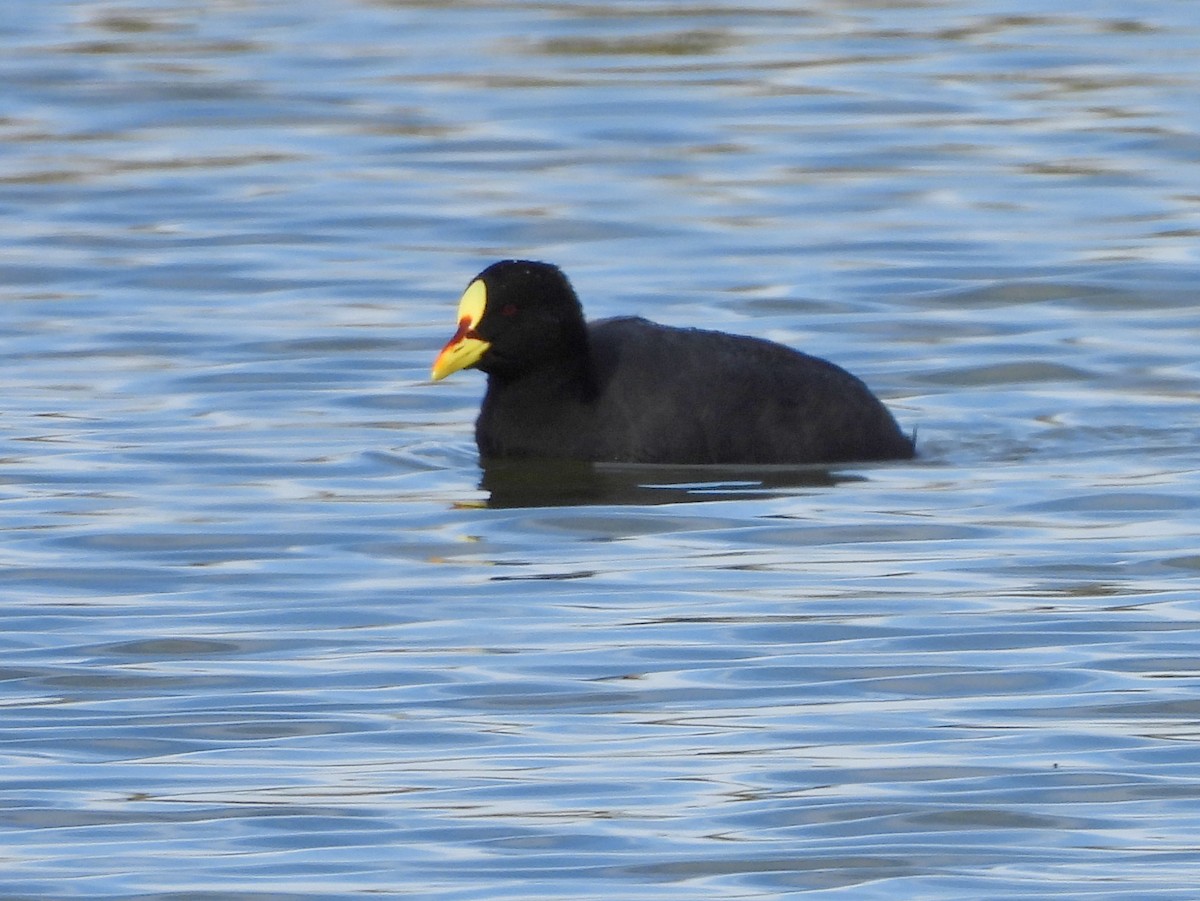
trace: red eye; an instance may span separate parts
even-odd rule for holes
[[[518,312],[518,308],[515,304],[509,303],[504,306],[501,310],[501,315],[508,317],[514,316]]]

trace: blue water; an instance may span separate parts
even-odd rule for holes
[[[888,3],[474,3],[9,3],[0,2],[0,894],[9,899],[667,899],[1188,899],[1200,874],[1200,123],[1200,5],[1172,2],[1028,5],[984,0]],[[518,467],[481,471],[470,432],[484,384],[475,372],[428,382],[463,286],[487,262],[512,255],[563,265],[593,317],[627,313],[773,338],[832,359],[864,377],[919,439],[918,461],[821,471]]]

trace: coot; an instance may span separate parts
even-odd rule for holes
[[[435,360],[431,377],[437,381],[460,369],[475,367],[488,375],[488,385],[476,426],[476,441],[482,459],[540,458],[666,464],[811,464],[913,458],[914,444],[862,381],[836,365],[767,340],[702,329],[666,327],[635,316],[585,322],[580,303],[566,276],[555,265],[510,259],[487,267],[467,286],[458,309],[458,330]]]

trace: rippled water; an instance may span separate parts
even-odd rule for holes
[[[1200,415],[1200,105],[1200,7],[1190,3],[822,2],[664,3],[58,3],[0,4],[0,506],[3,643],[0,730],[0,895],[4,898],[514,898],[1192,899],[1200,869]],[[833,359],[863,376],[920,437],[915,462],[812,470],[478,467],[470,429],[483,384],[472,372],[432,386],[426,377],[466,280],[492,259],[519,254],[564,265],[594,316],[630,313],[775,338]]]

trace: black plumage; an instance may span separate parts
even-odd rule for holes
[[[483,459],[544,458],[623,462],[689,464],[801,464],[912,458],[915,446],[862,381],[836,365],[770,341],[709,330],[667,327],[633,316],[586,322],[574,291],[563,273],[549,264],[525,261],[502,261],[487,268],[472,281],[460,305],[458,331],[434,364],[434,379],[471,366],[487,373],[488,387],[476,425],[476,441]]]

